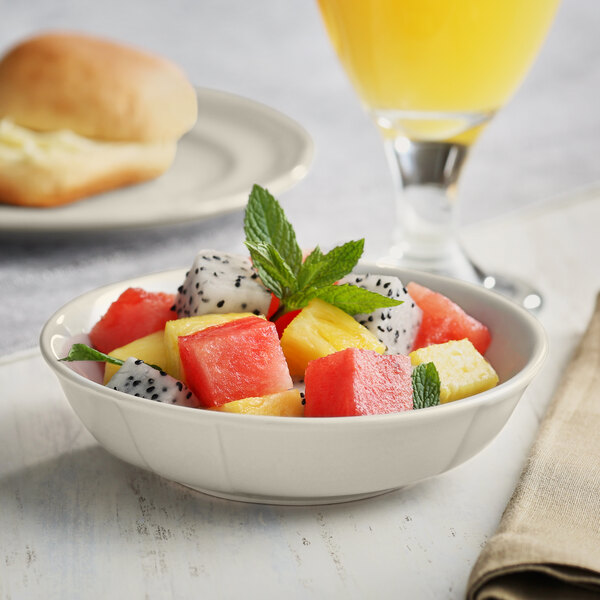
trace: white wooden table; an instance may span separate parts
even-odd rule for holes
[[[74,415],[54,378],[36,350],[0,358],[0,598],[80,598],[413,598],[418,599],[463,598],[469,572],[487,538],[492,534],[519,475],[520,469],[561,371],[585,327],[600,283],[598,224],[600,220],[600,188],[569,196],[503,219],[478,225],[464,234],[467,247],[487,265],[497,266],[533,280],[545,293],[545,305],[540,317],[550,337],[550,354],[542,372],[527,391],[503,432],[480,455],[449,473],[376,498],[347,504],[311,507],[284,507],[236,503],[206,496],[119,461],[100,448]]]
[[[201,246],[241,251],[241,214],[234,214],[177,232],[159,230],[131,236],[104,235],[82,239],[0,239],[0,600],[90,598],[365,598],[450,599],[463,597],[468,575],[482,545],[495,528],[561,370],[585,326],[600,280],[599,255],[600,190],[571,195],[576,187],[600,180],[600,114],[598,110],[598,0],[563,0],[554,28],[524,86],[483,134],[465,171],[461,191],[466,244],[482,264],[501,268],[534,280],[545,291],[546,305],[540,316],[552,341],[548,361],[500,436],[476,458],[448,474],[384,496],[350,504],[307,508],[248,505],[210,498],[123,463],[104,452],[79,423],[34,347],[43,321],[63,303],[92,288],[146,272],[185,266]],[[392,237],[389,219],[365,219],[365,206],[373,216],[392,211],[392,188],[377,133],[365,116],[324,35],[315,4],[304,0],[120,1],[31,0],[4,4],[0,0],[0,50],[42,28],[78,29],[123,40],[167,56],[182,65],[196,85],[228,91],[265,103],[297,119],[313,135],[317,155],[306,180],[281,198],[306,247],[366,236],[366,258],[372,260],[384,253]],[[568,200],[544,203],[543,208],[490,223],[481,220],[561,192]]]

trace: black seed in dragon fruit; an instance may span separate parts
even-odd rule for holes
[[[143,398],[159,402],[197,408],[199,403],[196,397],[184,383],[136,358],[128,358],[120,368],[106,384],[109,388]]]
[[[203,249],[196,257],[192,266],[186,275],[184,283],[179,287],[174,307],[179,318],[212,313],[229,313],[246,312],[258,315],[266,315],[270,305],[272,296],[260,280],[249,259],[244,256]]]
[[[386,346],[388,354],[408,354],[411,350],[422,321],[422,311],[416,304],[398,277],[373,274],[350,274],[341,280],[341,283],[346,283],[358,286],[404,302],[396,307],[376,309],[372,314],[359,314],[353,317],[368,329]]]

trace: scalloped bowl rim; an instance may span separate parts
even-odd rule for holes
[[[366,415],[351,417],[329,417],[325,419],[318,417],[279,417],[218,412],[148,401],[123,392],[112,390],[86,378],[72,370],[67,363],[58,361],[58,357],[51,347],[50,341],[54,322],[74,304],[88,299],[117,287],[126,286],[132,281],[142,278],[154,278],[176,273],[184,273],[185,269],[180,268],[156,272],[106,285],[84,293],[78,296],[58,309],[48,320],[42,330],[40,337],[40,346],[43,357],[55,372],[81,385],[95,389],[99,387],[109,394],[130,403],[156,407],[160,410],[186,411],[217,419],[249,419],[253,421],[263,420],[290,421],[302,428],[302,423],[320,422],[330,424],[347,423],[351,421],[376,421],[380,419],[388,420],[393,418],[412,419],[424,418],[433,411],[458,411],[466,404],[477,404],[493,402],[496,397],[516,392],[532,380],[542,366],[547,353],[547,341],[545,332],[538,320],[526,311],[506,298],[470,282],[460,281],[438,275],[424,274],[420,272],[402,269],[406,274],[413,274],[414,279],[429,278],[456,283],[491,295],[497,303],[514,311],[525,321],[536,334],[536,347],[526,365],[514,376],[491,389],[460,400],[417,410],[377,415]],[[375,263],[360,262],[361,270],[378,271],[389,269]]]

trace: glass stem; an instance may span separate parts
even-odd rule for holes
[[[391,259],[405,267],[440,273],[474,281],[478,280],[457,241],[457,207],[456,196],[458,179],[468,154],[469,147],[462,144],[443,142],[419,142],[400,136],[385,141],[385,146],[396,189],[397,218]]]

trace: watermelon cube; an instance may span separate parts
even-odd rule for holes
[[[178,341],[179,337],[186,336],[206,328],[233,320],[252,316],[256,316],[251,313],[221,313],[213,314],[211,313],[176,319],[170,321],[165,324],[164,333],[164,341],[166,356],[166,361],[164,365],[164,370],[177,379],[185,383],[185,375],[182,370]]]
[[[491,335],[489,329],[480,322],[465,312],[462,308],[445,296],[417,283],[411,282],[406,286],[410,295],[423,312],[423,319],[413,346],[414,350],[434,344],[441,344],[453,340],[469,339],[480,354],[484,355],[491,341]]]
[[[305,417],[314,417],[352,416],[391,413],[413,409],[413,396],[411,376],[411,362],[409,357],[404,355],[383,355],[372,350],[349,348],[312,361],[308,365],[305,375]]]
[[[293,385],[274,324],[260,317],[252,316],[212,326],[189,335],[178,338],[180,356],[186,382],[204,407],[220,406],[225,403],[246,398],[263,396],[291,389]]]
[[[97,350],[106,353],[164,328],[166,321],[178,318],[173,308],[175,295],[159,292],[149,292],[139,288],[128,288],[112,303],[104,316],[94,325],[89,335],[91,343]]]

